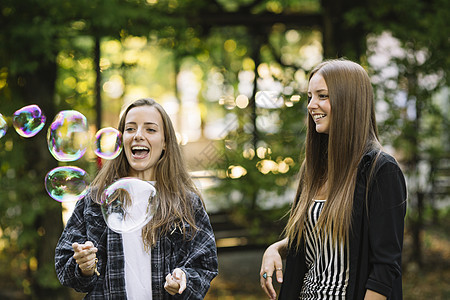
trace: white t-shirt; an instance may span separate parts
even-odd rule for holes
[[[151,258],[150,248],[147,253],[144,248],[142,237],[142,229],[132,232],[122,233],[123,246],[125,265],[125,284],[127,296],[127,299],[132,300],[152,300]],[[153,185],[156,183],[153,181],[148,181]]]
[[[142,239],[142,230],[138,230],[130,233],[122,233],[123,247],[125,262],[125,284],[127,296],[127,299],[134,300],[152,299],[151,257],[151,253],[144,250],[144,245]]]

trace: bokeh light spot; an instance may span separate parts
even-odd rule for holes
[[[237,97],[235,103],[236,101],[236,106],[242,109],[246,108],[248,106],[249,102],[249,100],[247,96],[242,94]]]
[[[228,52],[232,52],[236,50],[237,45],[235,41],[233,40],[228,40],[224,42],[224,49]]]

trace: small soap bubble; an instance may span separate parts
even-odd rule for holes
[[[7,127],[7,123],[5,119],[1,113],[0,114],[0,138],[1,138],[6,134],[8,126]]]
[[[67,202],[76,201],[82,199],[86,194],[88,190],[88,176],[85,170],[74,166],[66,166],[64,167],[59,167],[55,168],[48,172],[45,178],[45,187],[48,194],[55,200],[61,202]]]
[[[88,124],[85,116],[79,112],[74,110],[66,110],[58,113],[48,130],[47,139],[49,150],[56,160],[64,162],[77,160],[83,156],[87,149],[89,142]]]
[[[156,189],[151,183],[135,178],[126,177],[118,180],[112,184],[102,193],[101,202],[101,209],[106,223],[110,229],[118,233],[132,232],[142,228],[152,219],[157,207],[156,193]]]
[[[16,111],[13,115],[13,125],[17,133],[23,137],[28,138],[35,136],[45,126],[46,118],[39,106],[35,105],[30,105],[22,108]]]
[[[99,130],[95,136],[95,146],[94,150],[95,154],[101,158],[110,160],[115,158],[119,155],[122,150],[122,135],[120,131],[116,129],[111,127],[107,127]]]

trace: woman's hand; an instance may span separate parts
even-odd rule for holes
[[[283,279],[282,264],[282,255],[286,251],[288,244],[288,239],[286,238],[269,246],[264,253],[261,266],[260,275],[260,280],[261,286],[264,291],[270,299],[276,299],[276,293],[272,283],[272,277],[274,272],[275,272],[278,283],[282,283]]]
[[[382,295],[371,290],[367,289],[366,292],[364,299],[365,300],[386,300],[386,296]]]
[[[87,242],[83,244],[73,243],[72,245],[74,252],[73,258],[74,258],[80,269],[83,276],[92,276],[96,270],[96,266],[97,262],[96,253],[98,250],[91,241],[87,241]]]
[[[173,296],[177,293],[181,295],[186,288],[187,279],[186,281],[186,275],[180,268],[176,268],[171,275],[170,272],[166,277],[166,281],[164,285],[164,288],[167,292]]]

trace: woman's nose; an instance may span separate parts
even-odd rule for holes
[[[310,99],[310,100],[307,106],[308,109],[317,108],[318,106],[317,107],[317,102],[314,97],[313,95]]]
[[[142,134],[142,130],[139,128],[138,128],[135,133],[134,137],[132,137],[136,140],[141,140],[143,138]]]

